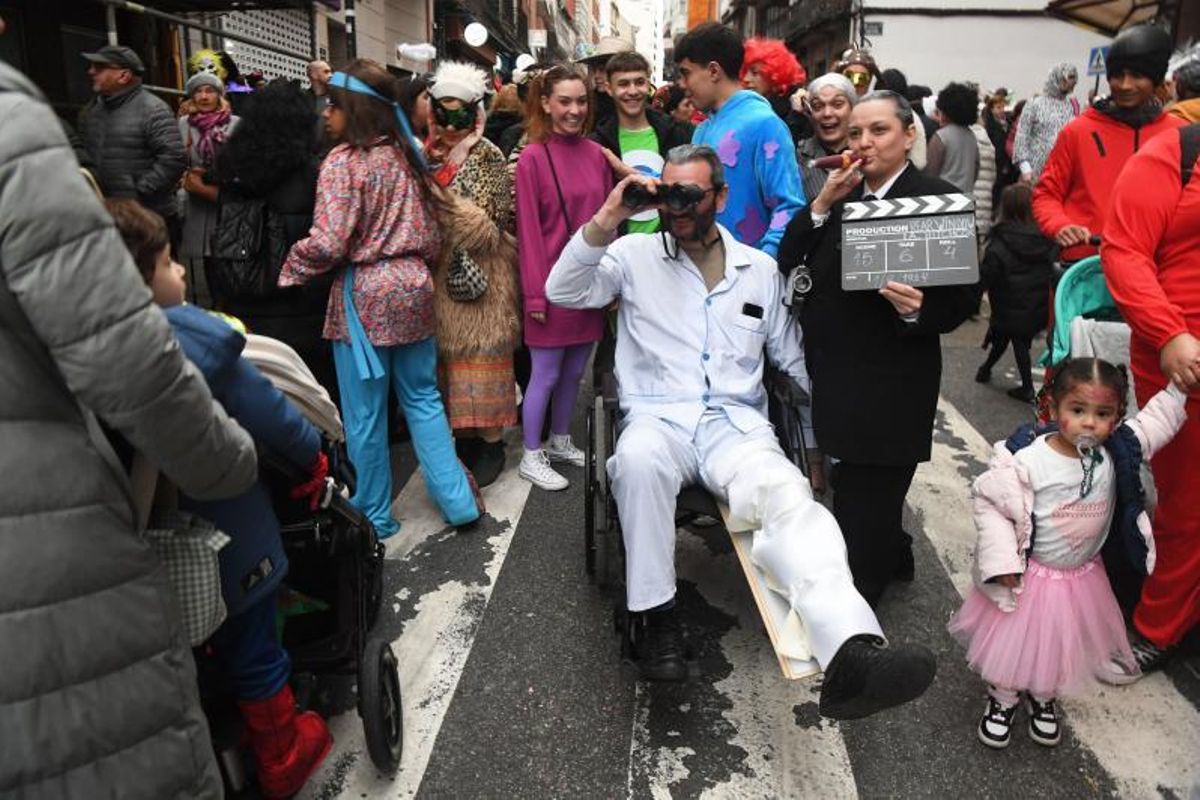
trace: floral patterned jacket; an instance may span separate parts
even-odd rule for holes
[[[349,338],[343,290],[346,266],[354,265],[353,303],[370,342],[377,346],[392,346],[420,341],[434,334],[433,285],[428,265],[436,262],[442,241],[435,219],[401,153],[382,139],[368,148],[356,148],[344,143],[334,148],[321,165],[313,223],[310,235],[293,246],[283,266],[278,285],[283,287],[303,284],[324,273],[334,270],[340,271],[331,289],[323,334],[326,339],[348,342]]]

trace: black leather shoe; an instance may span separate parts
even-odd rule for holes
[[[933,653],[923,646],[910,644],[890,644],[875,636],[862,634],[849,638],[839,649],[825,670],[819,705],[820,715],[841,720],[862,718],[882,710],[908,702],[920,696],[932,682],[936,673],[936,663]]]
[[[481,442],[475,456],[474,462],[471,469],[476,479],[477,485],[481,488],[491,485],[499,476],[503,470],[505,463],[505,444],[501,441],[496,442]]]
[[[975,382],[983,384],[989,383],[991,379],[991,370],[985,366],[981,366],[977,371],[974,378]]]
[[[1015,387],[1005,392],[1009,397],[1025,403],[1032,403],[1035,397],[1034,390],[1030,387]]]
[[[681,682],[686,680],[688,672],[685,650],[677,619],[674,610],[645,612],[642,628],[645,637],[638,647],[639,667],[642,678],[649,681],[664,682]]]

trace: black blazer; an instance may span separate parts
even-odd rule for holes
[[[928,460],[941,374],[940,335],[956,328],[978,308],[978,285],[924,288],[924,303],[917,323],[903,322],[892,305],[875,291],[844,292],[841,288],[841,203],[832,207],[828,220],[819,229],[812,226],[811,207],[806,207],[791,220],[779,247],[778,264],[785,276],[803,259],[808,265],[815,283],[799,314],[809,372],[812,380],[814,427],[821,451],[851,463],[900,466]],[[925,175],[910,164],[889,190],[888,198],[958,192],[949,182]],[[861,184],[847,200],[859,200],[863,194]]]

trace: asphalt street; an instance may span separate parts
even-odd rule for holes
[[[582,470],[567,469],[572,487],[554,494],[531,488],[515,475],[519,442],[512,440],[507,474],[486,491],[488,518],[467,534],[446,529],[428,501],[406,444],[396,448],[394,481],[402,533],[388,542],[385,608],[376,629],[397,651],[405,696],[405,753],[398,776],[378,776],[366,757],[359,723],[352,709],[331,721],[337,745],[328,765],[305,790],[305,797],[937,797],[1188,797],[1200,781],[1200,657],[1192,655],[1132,687],[1066,703],[1066,735],[1058,749],[1039,747],[1019,728],[1008,751],[992,752],[979,744],[973,731],[983,707],[983,687],[944,628],[967,585],[972,531],[967,502],[970,479],[984,468],[989,444],[1031,418],[1031,410],[1003,393],[1017,383],[1011,354],[1000,362],[988,387],[973,382],[986,323],[973,321],[943,340],[945,366],[933,461],[919,470],[908,508],[908,528],[915,538],[917,580],[889,590],[877,612],[892,639],[923,642],[936,652],[940,674],[929,692],[915,703],[856,722],[831,723],[815,713],[819,679],[784,680],[729,542],[721,527],[679,531],[679,602],[700,675],[684,685],[645,685],[619,656],[609,599],[588,581],[584,570]],[[582,414],[575,439],[583,444]]]

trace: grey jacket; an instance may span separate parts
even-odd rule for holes
[[[81,112],[81,135],[96,165],[97,177],[106,196],[137,199],[144,205],[165,216],[178,216],[176,190],[186,164],[183,144],[174,115],[164,102],[139,85],[118,95],[96,98]]]
[[[107,215],[82,178],[59,124],[30,81],[0,62],[0,443],[0,473],[8,477],[0,498],[0,798],[219,798],[221,789],[196,689],[194,667],[165,571],[136,532],[128,479],[96,422],[96,417],[142,452],[187,493],[213,498],[234,496],[254,483],[257,466],[252,439],[214,404],[202,377],[184,356]]]

